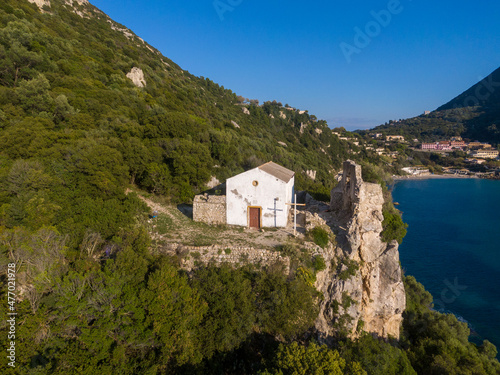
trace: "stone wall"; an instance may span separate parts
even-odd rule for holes
[[[279,252],[260,249],[256,249],[252,247],[237,247],[205,246],[200,247],[179,245],[172,245],[169,250],[173,253],[175,252],[181,261],[181,267],[189,271],[195,268],[206,266],[210,264],[219,265],[226,263],[236,266],[242,266],[246,264],[253,264],[262,267],[266,267],[280,262],[284,267],[285,273],[288,275],[290,271],[290,259],[281,255]]]
[[[226,224],[226,196],[224,195],[217,196],[213,195],[198,195],[194,197],[193,206],[193,220],[197,222],[203,222],[207,224]]]

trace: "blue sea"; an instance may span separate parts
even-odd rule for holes
[[[400,260],[406,274],[415,276],[433,296],[436,310],[453,313],[460,319],[469,323],[472,333],[471,340],[479,344],[484,339],[488,339],[500,349],[500,181],[472,179],[429,179],[397,181],[393,190],[394,201],[399,203],[398,209],[403,212],[403,220],[409,224],[408,232],[400,248]]]

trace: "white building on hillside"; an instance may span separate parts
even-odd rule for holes
[[[226,218],[227,224],[243,226],[254,228],[269,227],[286,227],[288,221],[288,217],[290,206],[286,203],[293,203],[294,189],[294,172],[273,162],[268,162],[258,167],[242,173],[230,178],[226,180]]]

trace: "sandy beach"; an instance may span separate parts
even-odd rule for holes
[[[409,180],[415,180],[436,179],[477,179],[480,177],[473,175],[466,175],[444,174],[440,174],[442,175],[435,174],[431,174],[429,175],[419,175],[421,176],[416,175],[400,176],[393,175],[392,177],[394,181]]]

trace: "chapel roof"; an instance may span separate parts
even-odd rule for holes
[[[286,183],[288,183],[295,174],[295,172],[288,169],[271,161],[257,167],[261,170],[285,182]]]

